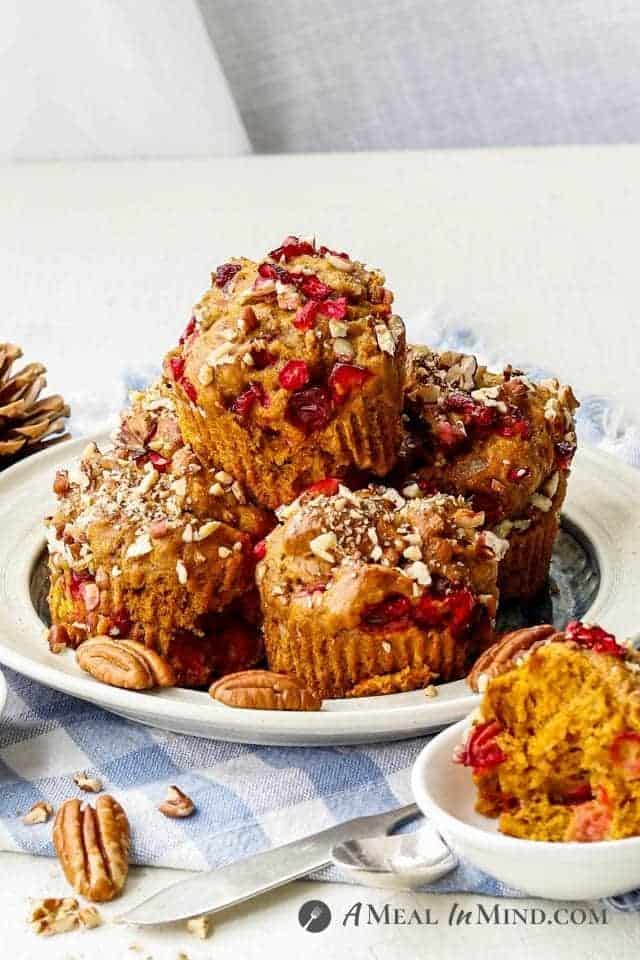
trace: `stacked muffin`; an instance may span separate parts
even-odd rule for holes
[[[393,298],[382,273],[315,242],[288,237],[259,263],[237,257],[218,267],[176,347],[164,360],[163,381],[136,395],[122,417],[111,454],[88,449],[76,475],[61,472],[55,480],[60,507],[49,523],[52,614],[55,644],[75,645],[96,634],[140,643],[167,659],[180,683],[202,687],[214,677],[253,666],[261,656],[260,624],[269,668],[303,683],[318,697],[360,696],[408,690],[464,676],[480,652],[492,642],[498,595],[530,597],[545,581],[574,445],[572,392],[552,381],[534,385],[514,369],[491,375],[471,357],[406,347],[403,322],[392,311]]]
[[[95,635],[137,641],[163,655],[173,668],[178,682],[191,686],[205,685],[219,672],[249,667],[262,657],[262,647],[256,623],[253,546],[272,526],[271,514],[248,502],[239,486],[215,466],[204,466],[179,437],[171,398],[158,384],[134,397],[131,410],[124,413],[113,453],[103,454],[91,443],[74,471],[59,471],[54,482],[59,506],[48,522],[50,582],[49,605],[54,625],[53,642],[75,647]]]

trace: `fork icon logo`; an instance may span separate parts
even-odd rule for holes
[[[298,919],[300,924],[303,929],[309,932],[320,932],[326,929],[331,921],[331,912],[327,904],[318,900],[311,900],[304,903],[299,910]]]

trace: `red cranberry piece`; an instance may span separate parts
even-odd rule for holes
[[[373,375],[367,370],[354,364],[343,362],[337,362],[334,366],[329,376],[329,385],[334,402],[338,404],[344,403],[353,390],[358,390]]]
[[[275,260],[279,260],[283,258],[287,261],[297,256],[306,255],[315,255],[316,251],[314,245],[308,241],[301,240],[297,237],[293,236],[287,236],[279,247],[270,252],[269,256]]]
[[[122,609],[115,612],[110,616],[111,626],[109,630],[110,635],[122,637],[128,637],[131,630],[131,620],[126,610]]]
[[[454,636],[458,635],[468,627],[475,607],[475,598],[472,592],[467,588],[463,587],[458,589],[453,590],[446,595],[444,601],[449,621],[449,626],[451,631]]]
[[[311,485],[304,491],[307,494],[314,494],[326,496],[333,496],[338,492],[341,480],[332,477],[328,477]]]
[[[162,456],[156,452],[151,452],[149,455],[149,459],[158,473],[165,473],[170,462],[170,460]]]
[[[180,382],[184,375],[185,359],[182,357],[172,357],[169,362],[172,375],[175,382]]]
[[[262,370],[276,362],[277,357],[271,353],[265,348],[260,349],[251,350],[251,356],[253,360],[254,368],[257,370]]]
[[[183,376],[180,382],[183,389],[190,401],[195,404],[197,403],[197,392],[195,387],[192,382]]]
[[[424,593],[418,600],[415,608],[414,615],[416,621],[419,625],[424,627],[431,626],[436,626],[440,624],[442,620],[442,602],[433,597],[430,593]]]
[[[593,794],[589,783],[584,783],[567,790],[563,793],[559,801],[561,804],[569,806],[587,802],[593,799]]]
[[[332,255],[346,260],[350,259],[349,255],[345,252],[339,252],[327,247],[323,245],[319,248],[318,253],[320,256],[324,256],[328,253]]]
[[[588,626],[579,621],[570,621],[564,631],[565,638],[575,642],[581,646],[599,653],[603,653],[622,658],[626,656],[627,652],[625,648],[616,642],[615,637],[598,626]]]
[[[341,319],[345,317],[347,310],[347,301],[345,296],[333,299],[328,299],[323,301],[320,306],[319,311],[322,315],[335,319]]]
[[[461,425],[454,425],[444,418],[436,421],[434,425],[434,429],[437,439],[444,447],[451,448],[457,446],[466,439],[466,433]]]
[[[576,444],[566,441],[561,441],[555,444],[556,457],[559,468],[564,471],[569,470],[576,450]]]
[[[519,482],[530,476],[532,471],[527,467],[522,466],[518,467],[512,467],[508,470],[507,475],[508,480],[515,482]]]
[[[180,345],[184,344],[185,341],[194,333],[196,326],[196,320],[194,316],[192,316],[184,331],[179,340]]]
[[[297,390],[305,386],[308,382],[310,378],[310,374],[308,366],[305,361],[299,360],[291,360],[286,363],[279,374],[279,381],[281,386],[288,390]]]
[[[73,599],[78,601],[82,596],[81,588],[82,584],[90,582],[92,579],[90,575],[85,572],[71,571],[70,586],[70,592]]]
[[[262,262],[258,268],[258,272],[262,278],[278,279],[278,273],[275,265],[270,263]]]
[[[292,424],[307,433],[324,428],[331,418],[332,410],[331,398],[325,387],[315,386],[305,388],[292,393],[287,406],[287,417]]]
[[[507,438],[518,437],[525,440],[529,438],[531,434],[531,426],[529,422],[517,414],[507,414],[502,415],[497,430],[500,435]]]
[[[303,331],[312,329],[315,323],[316,316],[321,305],[318,301],[310,300],[299,308],[293,321],[294,326],[298,329]]]
[[[329,296],[333,289],[321,281],[315,276],[305,276],[300,284],[300,288],[303,294],[312,299],[316,300],[320,300]]]
[[[491,407],[483,404],[476,404],[471,414],[471,422],[475,427],[482,428],[492,427],[495,423],[497,418],[497,412],[495,407]]]
[[[241,268],[241,264],[231,263],[226,263],[216,268],[216,274],[215,285],[221,288],[226,285],[236,274]]]
[[[381,602],[366,609],[363,614],[362,619],[363,625],[369,629],[379,629],[383,628],[388,631],[405,629],[410,625],[412,609],[410,600],[406,597],[401,595],[391,595]]]
[[[258,561],[262,560],[266,554],[266,540],[262,539],[254,544],[252,551],[254,558]]]
[[[444,405],[445,409],[467,414],[471,415],[474,409],[475,404],[472,398],[466,394],[460,391],[453,391],[446,396]]]
[[[247,417],[256,402],[258,402],[263,406],[267,406],[267,397],[261,385],[257,383],[251,383],[243,392],[236,397],[231,406],[232,411],[243,418]]]
[[[506,755],[496,742],[496,738],[503,731],[498,721],[491,721],[473,726],[466,743],[460,754],[454,761],[472,767],[474,773],[480,772],[493,768],[506,760]]]

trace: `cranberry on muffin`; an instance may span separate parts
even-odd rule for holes
[[[499,829],[508,835],[542,841],[595,841],[640,835],[640,657],[630,644],[620,641],[600,627],[573,621],[562,632],[549,625],[520,630],[506,636],[484,654],[469,679],[473,688],[483,690],[483,698],[470,730],[454,759],[470,768],[478,790],[476,810],[490,817],[499,818]]]
[[[532,381],[511,366],[496,374],[479,365],[474,356],[451,352],[438,353],[426,347],[411,347],[408,352],[405,404],[405,434],[402,453],[404,478],[403,487],[408,495],[422,495],[437,489],[471,498],[475,508],[485,513],[485,521],[499,537],[508,539],[511,547],[500,569],[499,583],[501,599],[529,599],[539,592],[547,577],[576,440],[573,414],[578,405],[569,386],[560,385],[557,380]]]
[[[353,697],[423,688],[434,679],[451,680],[464,676],[473,660],[492,640],[497,598],[497,568],[507,544],[481,527],[482,519],[463,499],[440,494],[408,501],[392,488],[373,486],[357,492],[339,486],[333,496],[312,489],[278,512],[283,522],[265,539],[264,556],[255,570],[263,606],[265,646],[270,669],[296,677],[322,698]]]
[[[255,626],[248,622],[241,640],[228,617],[223,621],[215,619],[233,603],[245,606],[254,588],[254,545],[272,526],[270,514],[250,504],[228,475],[203,467],[188,446],[179,446],[171,458],[152,459],[153,451],[143,448],[135,459],[101,453],[93,443],[86,450],[77,470],[57,472],[54,489],[58,496],[57,510],[48,520],[50,585],[49,606],[58,641],[75,647],[89,636],[100,635],[138,640],[160,652],[174,663],[180,682],[207,684],[219,666],[229,663],[233,669],[240,669],[229,645],[244,648],[248,667],[260,657],[261,645]],[[243,629],[237,608],[234,614]],[[144,398],[134,401],[144,406]]]
[[[378,270],[369,270],[348,255],[291,236],[259,263],[239,257],[218,267],[209,290],[199,302],[177,348],[165,359],[164,374],[175,382],[177,411],[183,436],[204,461],[213,460],[238,479],[258,502],[273,508],[293,499],[307,486],[329,475],[342,476],[354,466],[382,477],[394,465],[399,437],[405,350],[404,326],[391,309],[393,298]]]

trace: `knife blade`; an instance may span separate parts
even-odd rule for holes
[[[131,910],[116,918],[119,922],[144,925],[174,922],[203,914],[211,914],[245,901],[302,877],[329,864],[333,845],[349,838],[358,839],[388,832],[402,823],[412,819],[420,813],[416,804],[410,804],[385,813],[356,818],[317,833],[265,851],[172,885],[147,899]]]

